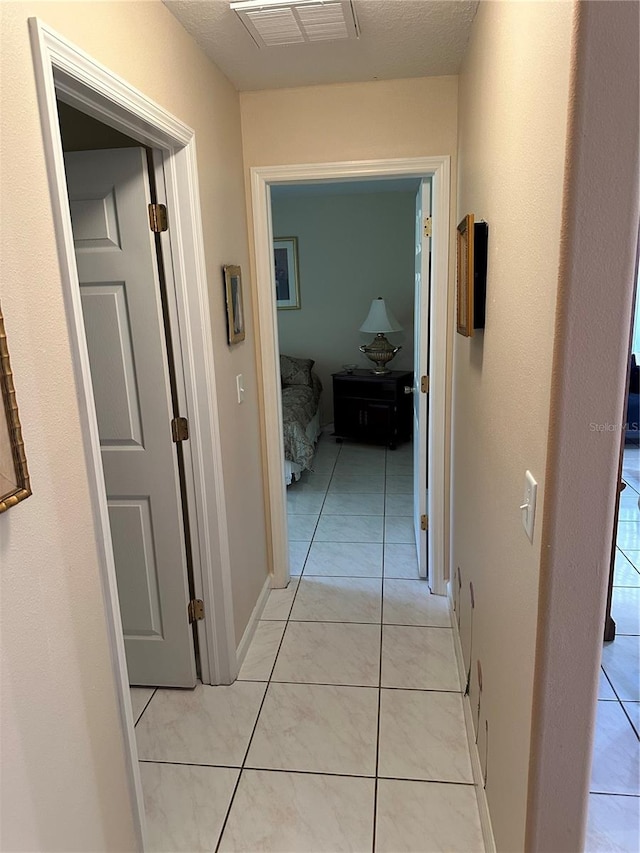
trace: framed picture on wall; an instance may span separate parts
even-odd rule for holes
[[[276,302],[278,309],[297,309],[301,308],[299,284],[297,238],[293,237],[274,238],[274,259]]]
[[[0,308],[0,514],[31,495],[31,490],[17,405],[2,312]]]
[[[483,221],[475,223],[474,214],[467,214],[457,227],[457,301],[456,324],[457,332],[466,337],[472,337],[475,329],[483,329],[485,324],[486,281],[487,271],[488,225]]]
[[[226,305],[227,312],[228,340],[229,344],[233,344],[241,341],[245,339],[245,329],[240,266],[234,265],[225,265],[223,268],[224,272]]]

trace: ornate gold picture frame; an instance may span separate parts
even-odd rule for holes
[[[32,494],[26,460],[12,374],[2,311],[0,305],[0,388],[3,405],[0,409],[0,514]]]

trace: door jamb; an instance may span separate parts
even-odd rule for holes
[[[82,314],[61,139],[57,116],[56,97],[148,146],[163,150],[168,207],[172,227],[171,244],[182,360],[185,376],[192,460],[193,504],[189,508],[193,539],[200,556],[200,572],[194,565],[194,574],[202,591],[208,618],[198,624],[203,682],[228,684],[238,675],[231,589],[231,576],[215,373],[197,172],[195,132],[38,19],[30,17],[29,24],[47,170],[82,432],[108,633],[125,746],[132,802],[137,831],[144,847],[145,819],[113,554],[95,408]]]
[[[446,472],[448,465],[446,434],[448,317],[450,208],[450,156],[257,167],[251,167],[251,192],[257,290],[257,316],[264,411],[265,445],[265,463],[267,478],[267,514],[271,529],[271,554],[274,587],[285,587],[289,581],[286,499],[283,472],[282,422],[277,323],[277,314],[271,283],[274,279],[270,185],[397,177],[432,178],[432,280],[429,353],[431,399],[429,409],[429,514],[428,560],[433,568],[431,586],[433,593],[446,596],[445,565],[445,530],[449,506],[445,498]]]

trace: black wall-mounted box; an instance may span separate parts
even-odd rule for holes
[[[487,254],[488,250],[488,224],[484,222],[474,223],[474,253],[473,276],[473,329],[483,329],[485,325],[486,309]]]

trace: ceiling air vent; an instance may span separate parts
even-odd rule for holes
[[[243,0],[230,4],[260,48],[309,42],[324,42],[358,38],[359,34],[356,17],[351,0],[268,0]]]

